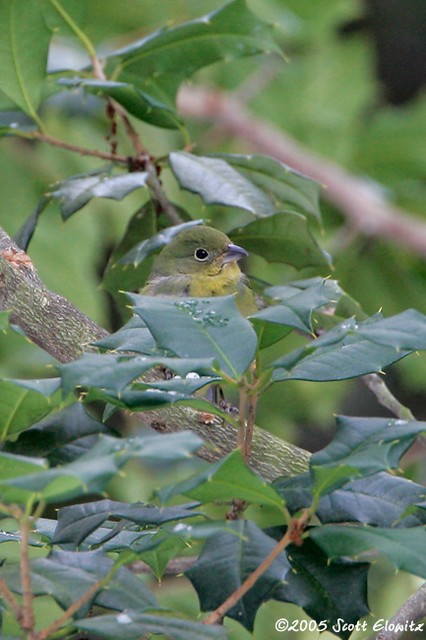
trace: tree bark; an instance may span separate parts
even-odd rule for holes
[[[98,325],[85,315],[68,300],[48,290],[38,275],[28,255],[18,247],[0,227],[0,310],[9,310],[11,322],[21,328],[28,338],[63,364],[76,359],[85,351],[94,349],[91,344],[109,333]],[[183,407],[172,407],[167,409],[139,414],[140,421],[161,433],[174,432],[190,429],[202,437],[205,443],[199,453],[200,457],[212,461],[217,460],[236,448],[237,430],[215,417]],[[254,471],[268,481],[280,476],[290,476],[307,470],[310,453],[291,444],[259,428],[256,427],[250,464]]]

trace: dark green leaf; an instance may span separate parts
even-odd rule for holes
[[[164,634],[164,636],[173,640],[226,640],[227,632],[223,627],[216,625],[207,625],[166,615],[147,614],[143,614],[127,609],[117,615],[104,615],[77,621],[74,625],[80,629],[95,633],[97,637],[113,640],[139,640],[152,634]]]
[[[347,625],[353,624],[369,612],[367,601],[367,577],[369,565],[365,563],[353,562],[349,560],[329,563],[328,557],[308,538],[300,549],[293,545],[288,549],[287,555],[291,566],[284,583],[272,594],[275,600],[286,602],[291,602],[302,607],[316,622],[326,621],[328,630],[340,620],[344,620]],[[349,637],[351,630],[335,634],[343,638]]]
[[[257,343],[256,335],[252,326],[240,313],[236,306],[234,296],[224,296],[208,298],[194,298],[182,299],[171,297],[142,296],[128,294],[134,305],[134,311],[144,320],[155,339],[158,347],[169,351],[182,358],[214,358],[218,363],[220,370],[237,379],[249,366],[254,359]]]
[[[229,524],[239,536],[228,533],[220,533],[210,538],[206,543],[198,560],[186,574],[197,591],[202,611],[214,610],[232,593],[241,586],[244,581],[261,563],[276,545],[275,541],[264,533],[252,522],[240,520]],[[254,620],[258,609],[261,604],[274,596],[275,589],[282,585],[288,573],[289,564],[285,554],[281,553],[257,581],[255,588],[251,589],[225,614],[252,631]]]
[[[203,502],[227,501],[236,498],[253,503],[274,506],[281,509],[284,503],[275,490],[268,485],[251,471],[242,460],[240,451],[236,450],[221,460],[209,466],[203,471],[185,480],[166,487],[158,492],[160,499],[164,502],[177,495],[184,495]]]
[[[342,293],[336,281],[319,278],[313,278],[309,280],[297,281],[285,286],[271,287],[265,290],[265,295],[281,303],[274,306],[270,306],[251,316],[251,320],[261,338],[260,346],[263,348],[282,338],[293,328],[304,333],[313,334],[312,317],[313,311],[331,303],[335,303]]]
[[[14,239],[16,243],[22,250],[27,251],[30,242],[38,222],[40,216],[50,201],[50,196],[43,196],[40,200],[36,208],[14,236]]]
[[[426,494],[425,488],[409,480],[386,473],[382,472],[346,484],[328,495],[322,497],[316,512],[321,522],[349,522],[354,521],[381,527],[411,527],[426,524],[426,515],[418,510],[414,513],[410,513],[414,504],[424,498]]]
[[[320,248],[310,231],[305,216],[292,212],[278,212],[256,220],[241,228],[231,232],[233,241],[242,244],[247,250],[262,256],[269,262],[279,262],[289,264],[298,269],[309,267],[324,267],[329,269],[331,262],[329,255]]]
[[[86,388],[96,387],[108,391],[122,392],[129,383],[138,378],[151,369],[160,366],[173,371],[181,376],[185,376],[191,373],[196,373],[198,377],[213,374],[213,358],[176,358],[156,356],[132,356],[116,354],[102,354],[86,353],[80,359],[60,366],[63,392],[67,395],[77,387]]]
[[[370,324],[364,323],[359,327],[358,333],[372,341],[379,344],[391,347],[397,350],[422,350],[426,349],[426,316],[413,309],[409,309],[395,316],[388,318],[381,319],[379,322]]]
[[[53,410],[58,409],[62,401],[61,396],[58,392],[60,383],[59,379],[42,379],[38,380],[0,380],[0,395],[2,399],[2,410],[0,414],[0,441],[6,440],[41,419]]]
[[[275,210],[272,201],[257,187],[222,159],[198,156],[182,151],[176,151],[169,155],[170,165],[181,187],[193,192],[198,193],[206,204],[220,204],[244,209],[259,216],[270,216]]]
[[[132,316],[130,320],[121,328],[117,331],[93,343],[98,347],[109,351],[124,352],[132,352],[152,355],[155,351],[155,341],[150,332],[146,327],[142,319],[137,316]]]
[[[268,156],[258,155],[215,154],[215,157],[221,158],[236,169],[269,196],[275,204],[275,210],[290,208],[305,214],[310,214],[318,218],[322,217],[319,208],[319,196],[321,185],[313,180],[297,172],[290,167]]]
[[[100,435],[94,447],[74,462],[51,469],[45,469],[45,461],[26,458],[0,452],[0,495],[4,501],[21,502],[31,497],[42,497],[47,502],[56,502],[71,499],[83,495],[102,492],[108,482],[129,459],[135,458],[153,461],[168,461],[186,459],[200,446],[201,441],[193,432],[182,432],[168,435],[167,439],[158,435],[121,439]]]
[[[54,543],[71,543],[78,545],[88,536],[111,518],[119,518],[144,527],[151,526],[157,526],[166,522],[192,517],[199,514],[193,511],[194,504],[162,508],[152,505],[144,505],[139,503],[131,504],[108,500],[87,503],[65,507],[59,510],[58,517],[58,524],[54,537]]]
[[[52,465],[62,464],[74,460],[84,453],[95,444],[97,435],[101,433],[109,433],[108,427],[91,416],[80,402],[77,402],[35,424],[24,432],[20,434],[17,440],[7,443],[6,450],[11,453],[22,455],[42,456],[47,458]]]
[[[66,219],[82,208],[92,199],[96,197],[110,198],[116,200],[121,200],[130,193],[136,189],[146,186],[147,173],[143,172],[136,172],[118,175],[113,175],[105,172],[90,176],[82,177],[74,177],[59,183],[49,195],[58,200],[63,218]]]
[[[398,467],[401,456],[405,453],[420,433],[426,430],[426,422],[409,421],[379,418],[359,418],[338,416],[336,420],[337,429],[336,434],[330,444],[320,451],[314,454],[311,459],[311,467],[314,483],[314,493],[319,496],[329,493],[349,480],[362,476],[366,476],[381,471]]]
[[[137,118],[156,126],[173,129],[179,128],[180,124],[180,119],[176,111],[173,106],[164,102],[160,102],[157,98],[142,90],[130,83],[104,80],[72,78],[60,78],[58,83],[69,88],[81,88],[86,92],[104,98],[111,98],[120,104],[131,114]]]
[[[358,325],[354,319],[346,320],[306,346],[287,354],[272,364],[275,370],[272,376],[273,381],[281,381],[293,379],[316,381],[322,381],[341,380],[380,371],[387,366],[399,360],[413,351],[401,350],[393,347],[375,343],[362,336],[359,327],[381,323],[381,318],[373,318]]]
[[[35,113],[40,101],[42,83],[46,73],[47,57],[51,33],[44,21],[36,0],[3,0],[0,4],[0,84],[2,92],[17,106],[32,117]]]
[[[50,594],[64,610],[87,592],[98,580],[106,578],[113,568],[114,562],[101,551],[72,552],[55,550],[46,558],[38,558],[31,561],[30,571],[32,590],[35,595]],[[139,611],[156,606],[156,600],[144,583],[123,566],[115,572],[106,589],[100,588],[93,598],[84,604],[79,611],[79,615],[87,615],[92,604],[115,610],[121,610],[129,607]],[[21,592],[20,580],[8,580],[11,590]]]
[[[324,525],[310,529],[310,537],[322,548],[329,558],[335,558],[343,556],[356,556],[358,560],[365,553],[365,557],[371,561],[378,554],[385,555],[396,568],[426,578],[426,558],[424,552],[426,541],[426,531],[423,526],[419,527],[391,529],[371,527],[362,527],[354,525]]]

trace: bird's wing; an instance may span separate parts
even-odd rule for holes
[[[189,294],[189,290],[190,278],[185,275],[175,275],[171,276],[164,276],[151,279],[142,290],[141,294],[148,295],[153,295],[188,296]]]

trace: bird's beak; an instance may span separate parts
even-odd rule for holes
[[[248,252],[240,246],[232,244],[228,244],[227,249],[220,258],[221,265],[230,262],[238,261],[244,257],[248,256]]]

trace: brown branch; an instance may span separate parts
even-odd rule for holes
[[[30,339],[61,362],[68,362],[76,359],[86,350],[91,350],[91,343],[105,336],[109,333],[88,318],[69,301],[46,288],[35,270],[29,257],[17,247],[5,232],[0,227],[0,310],[10,310],[12,322],[21,328]],[[206,421],[204,414],[186,407],[175,406],[167,409],[138,414],[141,421],[160,433],[175,432],[191,428],[207,443],[198,454],[208,461],[216,461],[236,448],[237,429],[212,416]],[[310,453],[258,428],[255,427],[250,465],[263,479],[271,481],[279,476],[288,476],[307,471]]]
[[[308,149],[280,129],[250,114],[242,103],[230,95],[216,90],[193,86],[185,86],[180,91],[178,97],[178,106],[183,116],[208,121],[220,126],[229,135],[240,137],[246,141],[256,150],[271,156],[324,185],[323,197],[339,209],[348,220],[355,231],[369,236],[382,237],[422,255],[426,255],[426,224],[421,220],[396,207],[389,205],[376,188],[360,177],[351,175],[340,166]]]
[[[21,610],[20,623],[23,630],[30,632],[34,631],[35,620],[33,606],[33,598],[30,571],[29,548],[30,524],[32,520],[27,514],[23,514],[20,518],[19,522],[20,526],[21,543],[20,564],[21,584],[23,603]]]
[[[61,616],[55,620],[47,627],[41,631],[33,635],[34,640],[46,640],[54,633],[58,630],[85,604],[90,601],[97,591],[105,585],[107,579],[101,579],[96,582],[79,598],[68,607]]]
[[[254,585],[257,581],[267,570],[271,566],[273,562],[289,544],[294,543],[301,544],[301,535],[310,517],[310,512],[307,508],[300,518],[291,521],[287,529],[285,534],[264,560],[228,598],[202,622],[207,625],[220,624],[226,614]]]
[[[31,133],[28,137],[50,145],[59,147],[72,152],[85,156],[89,156],[112,162],[128,165],[129,160],[128,156],[121,155],[89,149],[61,140],[50,135],[39,131],[36,131]]]
[[[14,615],[15,619],[19,621],[22,615],[22,609],[20,605],[4,580],[0,578],[0,595],[4,598],[5,602],[9,605]]]

